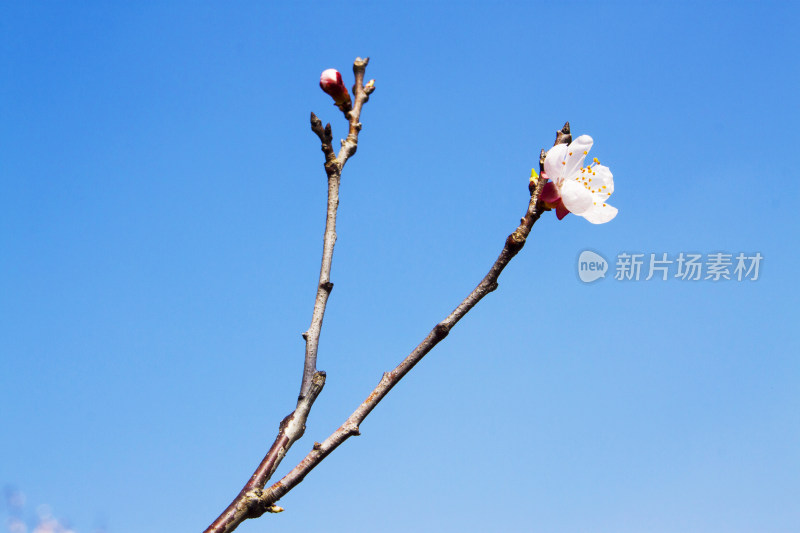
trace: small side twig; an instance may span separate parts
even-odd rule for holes
[[[452,328],[484,297],[498,287],[498,278],[504,269],[518,252],[522,249],[533,226],[546,208],[539,200],[539,196],[546,182],[546,178],[542,177],[540,172],[540,178],[533,182],[530,188],[530,199],[527,210],[515,231],[508,236],[503,249],[489,271],[476,287],[445,319],[438,323],[418,346],[392,371],[384,373],[380,381],[366,399],[345,421],[337,430],[321,443],[317,442],[303,460],[280,480],[261,493],[259,507],[265,511],[274,506],[276,502],[295,487],[327,456],[350,437],[360,435],[360,424],[402,378],[428,353],[443,339],[447,336]],[[555,144],[571,142],[571,137],[568,121],[557,135]],[[542,170],[546,152],[542,149],[540,157],[540,170]]]
[[[326,157],[325,167],[328,178],[328,198],[326,223],[324,236],[322,260],[317,293],[310,328],[302,334],[306,342],[305,362],[300,394],[301,398],[306,395],[315,372],[320,334],[328,298],[333,287],[330,278],[331,266],[334,246],[337,238],[336,231],[336,218],[339,201],[339,188],[342,169],[349,158],[356,153],[358,142],[358,136],[362,126],[359,121],[362,108],[374,90],[374,83],[370,82],[366,88],[363,84],[364,73],[370,58],[357,58],[354,62],[355,83],[353,87],[354,99],[353,108],[344,113],[349,123],[349,133],[336,157],[331,146],[332,140],[331,125],[327,124],[323,129],[321,122],[313,112],[311,116],[311,127],[320,139],[322,150]]]
[[[237,496],[219,517],[206,529],[204,533],[230,533],[244,520],[260,516],[266,512],[279,512],[283,510],[273,504],[263,505],[263,489],[292,445],[303,436],[308,415],[325,383],[326,374],[316,369],[317,354],[321,329],[327,302],[333,287],[330,277],[334,247],[336,239],[336,219],[339,201],[339,187],[342,170],[347,160],[356,152],[361,125],[359,121],[362,108],[374,90],[374,81],[363,86],[363,77],[369,59],[357,58],[354,63],[355,83],[353,90],[355,101],[352,108],[344,111],[349,123],[349,132],[337,157],[332,148],[332,129],[329,123],[323,127],[320,119],[312,112],[310,120],[312,131],[319,137],[325,160],[324,166],[328,180],[328,196],[320,273],[310,328],[302,334],[306,344],[303,373],[300,392],[295,410],[281,422],[278,433],[271,447],[249,480]]]
[[[349,122],[349,130],[347,138],[343,141],[338,158],[342,168],[346,162],[357,150],[358,135],[363,125],[359,121],[362,107],[369,99],[370,94],[375,90],[374,80],[370,80],[365,86],[363,82],[366,67],[370,58],[357,58],[354,63],[353,69],[355,80],[353,88],[353,92],[355,100],[352,109],[345,114]]]

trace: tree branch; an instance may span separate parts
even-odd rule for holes
[[[357,58],[354,62],[353,70],[355,79],[353,90],[355,99],[353,109],[349,111],[345,114],[350,124],[348,136],[343,142],[338,157],[342,168],[346,162],[356,151],[357,147],[358,135],[363,125],[359,122],[362,105],[367,102],[371,93],[375,90],[374,80],[370,80],[365,87],[363,83],[364,73],[370,58]]]
[[[374,91],[374,81],[370,81],[367,87],[363,87],[363,77],[369,59],[357,58],[354,62],[355,83],[353,87],[354,99],[353,108],[345,113],[349,123],[349,134],[343,142],[338,157],[335,157],[331,146],[332,138],[330,123],[323,129],[320,121],[312,112],[311,117],[311,127],[321,140],[323,152],[326,158],[325,168],[328,176],[328,198],[326,223],[324,236],[322,260],[317,293],[310,328],[302,334],[306,342],[305,364],[300,394],[301,398],[306,395],[316,369],[316,362],[321,329],[328,298],[333,287],[330,281],[331,264],[336,237],[336,218],[339,200],[339,186],[342,169],[349,158],[356,152],[359,133],[362,127],[359,121],[363,104],[367,102],[370,94]]]
[[[442,340],[457,323],[464,316],[484,297],[498,287],[498,278],[504,269],[518,252],[522,249],[533,226],[546,208],[538,199],[547,179],[541,176],[546,153],[542,150],[540,156],[540,177],[530,182],[530,200],[526,212],[515,231],[508,236],[500,254],[485,276],[472,292],[443,320],[437,324],[419,345],[392,371],[384,373],[379,383],[360,406],[353,412],[337,430],[321,443],[316,442],[311,451],[296,467],[268,489],[261,492],[257,506],[266,513],[281,498],[295,487],[327,456],[350,437],[360,435],[360,424],[402,378],[428,353]],[[568,143],[572,140],[568,121],[558,133],[554,144]]]
[[[319,137],[325,158],[324,166],[328,180],[328,197],[320,273],[310,328],[302,334],[306,342],[304,366],[300,392],[295,410],[281,422],[278,433],[271,447],[249,480],[237,496],[219,517],[206,529],[204,533],[230,533],[245,519],[261,516],[265,512],[281,512],[281,508],[272,504],[266,505],[262,504],[263,489],[292,445],[304,434],[306,421],[312,406],[324,386],[326,374],[316,369],[317,354],[321,329],[328,298],[333,287],[330,276],[334,247],[336,239],[336,219],[339,201],[339,185],[344,164],[356,152],[361,125],[359,121],[362,108],[374,90],[374,79],[363,87],[363,77],[369,59],[356,58],[353,68],[355,76],[353,91],[355,98],[353,108],[346,111],[345,115],[349,123],[349,132],[337,157],[332,148],[332,131],[329,123],[323,128],[320,120],[312,111],[310,121],[312,131]]]

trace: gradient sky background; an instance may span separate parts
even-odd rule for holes
[[[281,503],[288,511],[244,524],[239,531],[787,532],[800,530],[800,343],[798,339],[798,121],[800,8],[796,2],[492,2],[405,3],[132,3],[3,2],[0,12],[0,482],[26,493],[25,520],[43,503],[80,533],[104,529],[111,533],[201,531],[231,501],[273,440],[279,422],[294,407],[319,266],[326,188],[319,143],[307,125],[312,110],[344,137],[346,123],[317,85],[320,71],[335,66],[352,84],[352,59],[369,55],[377,89],[364,111],[360,148],[344,172],[331,297],[318,359],[329,380],[309,419],[308,431],[279,469],[283,474],[340,424],[367,394],[481,279],[525,210],[529,170],[565,120],[596,139],[592,152],[615,174],[617,218],[604,226],[546,214],[493,292],[387,398],[362,426],[363,436],[346,442]],[[576,256],[588,247],[613,260],[618,252],[762,253],[759,281],[600,281],[587,286],[576,279]]]

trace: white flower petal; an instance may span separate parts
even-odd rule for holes
[[[608,201],[610,195],[607,194],[601,191],[602,192],[599,192],[593,193],[593,202],[599,205]]]
[[[603,165],[597,164],[589,169],[592,173],[591,180],[592,178],[591,188],[599,192],[604,194],[606,198],[613,193],[614,189],[613,175],[608,167]]]
[[[607,167],[600,165],[596,165],[588,167],[584,167],[579,174],[577,182],[587,188],[594,196],[595,201],[601,203],[606,201],[614,190],[613,177]]]
[[[564,181],[560,189],[562,200],[564,204],[570,212],[577,214],[582,214],[593,206],[593,196],[589,190],[576,181],[568,179]]]
[[[565,175],[563,162],[568,150],[567,144],[559,144],[552,147],[547,153],[544,165],[544,169],[550,179],[558,185]]]
[[[585,158],[592,146],[593,142],[592,138],[587,135],[582,135],[569,144],[564,167],[567,178],[574,178],[579,173]]]
[[[597,202],[596,204],[591,206],[592,207],[580,215],[593,224],[600,224],[605,223],[613,219],[618,214],[618,209],[614,207],[604,203]]]

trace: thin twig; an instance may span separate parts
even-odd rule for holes
[[[339,201],[339,187],[342,170],[347,160],[356,152],[361,125],[359,121],[362,107],[374,90],[374,81],[363,86],[363,77],[369,59],[356,58],[353,68],[355,76],[353,91],[355,98],[354,106],[344,114],[349,123],[349,131],[337,158],[332,148],[332,131],[329,123],[323,128],[320,120],[312,111],[310,120],[312,131],[319,137],[325,158],[325,169],[328,180],[327,212],[320,272],[311,324],[308,330],[302,335],[306,342],[304,366],[300,392],[295,410],[281,421],[278,433],[271,447],[249,480],[237,496],[219,517],[206,529],[204,533],[230,533],[244,520],[260,516],[265,512],[281,512],[280,507],[261,504],[263,489],[292,445],[304,434],[306,421],[312,406],[324,386],[326,374],[316,369],[317,354],[321,329],[328,298],[333,287],[330,278],[333,253],[336,237],[336,218]]]
[[[360,435],[360,424],[398,382],[428,353],[445,337],[460,319],[464,316],[485,296],[497,288],[499,276],[515,255],[522,249],[533,226],[546,208],[539,201],[539,196],[546,180],[541,174],[546,153],[542,150],[540,156],[540,178],[530,183],[530,201],[525,215],[514,232],[508,236],[503,249],[487,274],[470,294],[452,311],[450,315],[436,325],[426,337],[393,371],[384,373],[382,379],[365,400],[347,419],[337,430],[321,443],[315,443],[311,451],[300,463],[280,480],[261,493],[258,506],[266,511],[303,480],[307,474],[335,449],[350,437]],[[568,143],[572,140],[568,121],[557,134],[555,144]]]
[[[359,132],[362,126],[359,121],[362,107],[374,90],[372,81],[366,89],[363,85],[364,73],[369,59],[356,58],[353,68],[355,76],[353,91],[355,100],[352,109],[345,114],[349,124],[349,134],[343,142],[338,157],[335,157],[331,146],[332,138],[330,124],[327,124],[323,130],[319,119],[312,112],[311,117],[312,129],[320,138],[326,159],[325,168],[328,175],[328,200],[322,259],[317,293],[310,328],[302,334],[306,342],[305,363],[300,395],[302,399],[307,393],[316,370],[316,364],[319,341],[327,301],[334,284],[330,282],[331,265],[336,237],[336,218],[339,200],[339,186],[342,169],[349,158],[356,152]]]

